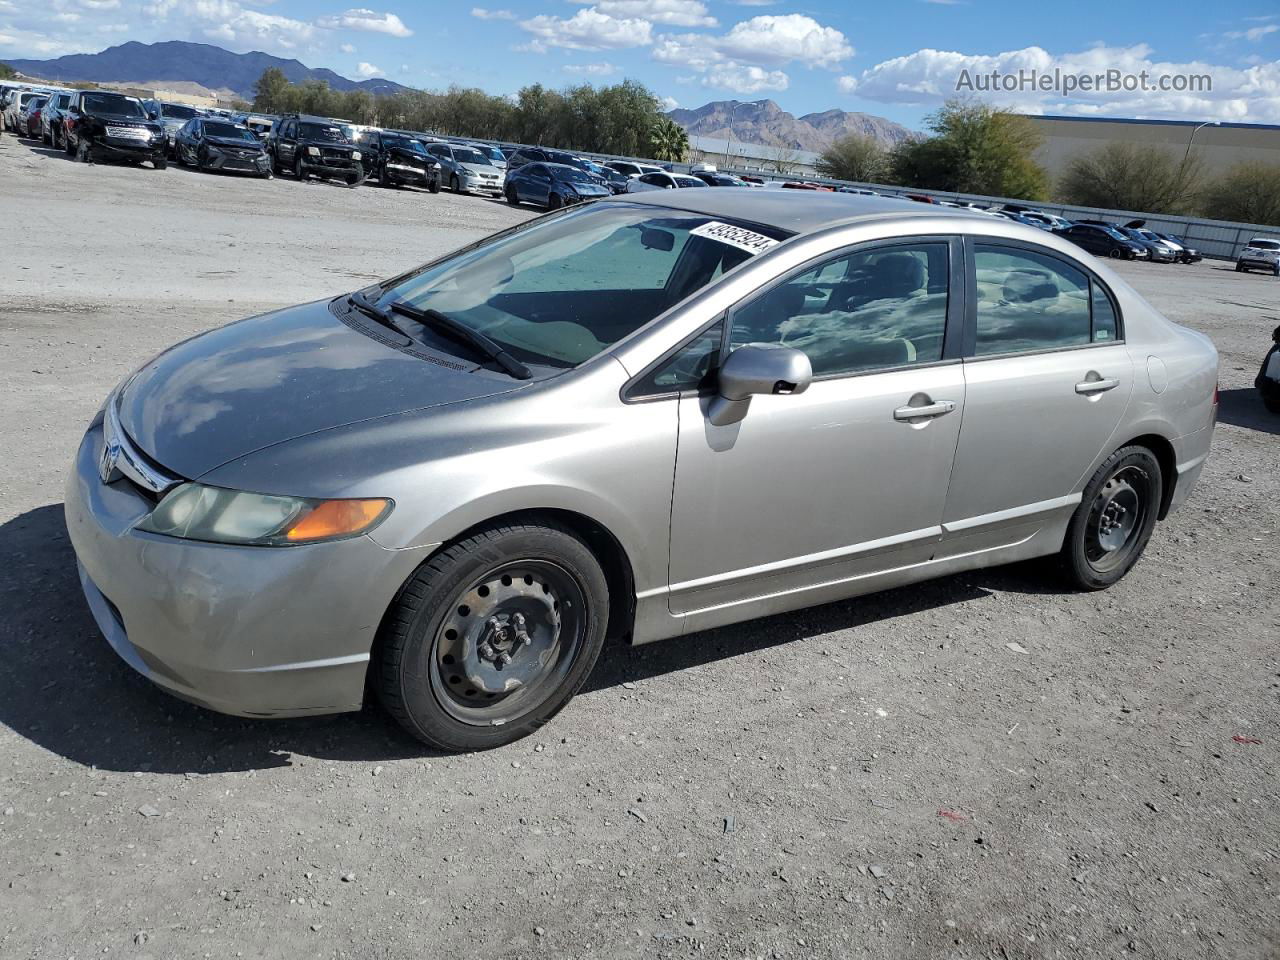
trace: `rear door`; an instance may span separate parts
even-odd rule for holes
[[[1115,300],[1104,284],[1081,264],[1035,244],[999,239],[972,238],[966,241],[968,288],[965,337],[965,411],[943,521],[954,552],[1010,544],[1031,536],[1038,527],[1066,520],[1077,505],[1086,475],[1099,455],[1116,443],[1115,434],[1132,390],[1133,370]]]

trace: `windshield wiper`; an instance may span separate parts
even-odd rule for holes
[[[348,302],[358,310],[378,323],[391,329],[412,343],[415,339],[412,335],[395,317],[379,306],[368,300],[362,292],[355,292],[348,297]]]
[[[399,301],[393,301],[387,305],[388,309],[414,320],[425,326],[435,328],[446,335],[471,347],[488,359],[496,363],[514,378],[521,380],[531,379],[532,373],[528,367],[505,351],[501,345],[483,333],[434,309],[421,309]]]

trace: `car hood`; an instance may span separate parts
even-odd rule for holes
[[[580,195],[593,195],[604,196],[610,194],[610,190],[606,187],[597,183],[589,183],[577,181],[559,181],[571,187]]]
[[[289,439],[369,419],[480,398],[516,389],[518,385],[482,374],[453,369],[403,353],[345,325],[330,309],[326,300],[246,319],[192,338],[164,352],[136,372],[120,392],[118,410],[122,426],[135,443],[162,466],[192,480],[233,459]]]
[[[236,148],[250,150],[257,152],[263,152],[263,145],[258,141],[251,141],[235,138],[214,137],[210,136],[205,138],[204,142],[210,145],[227,148]]]
[[[491,165],[460,162],[456,165],[462,169],[477,175],[484,173],[495,175],[501,172]]]

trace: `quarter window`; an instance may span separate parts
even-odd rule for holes
[[[934,362],[942,358],[948,299],[949,248],[946,242],[921,242],[880,247],[835,258],[773,287],[733,313],[731,348],[750,343],[775,343],[799,349],[808,355],[816,377]]]
[[[1118,322],[1112,300],[1100,284],[1083,271],[1054,256],[1023,249],[976,244],[974,258],[976,285],[976,326],[975,355],[987,356],[1058,349],[1119,340]]]

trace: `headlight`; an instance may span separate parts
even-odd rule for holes
[[[319,148],[312,146],[307,146],[307,154],[311,156],[320,156],[320,152]]]
[[[362,159],[362,154],[358,151],[352,151],[351,156],[352,159],[358,161]]]
[[[282,546],[353,537],[372,529],[392,510],[392,501],[383,498],[363,499],[315,499],[250,493],[188,482],[172,490],[136,528],[142,531],[184,539],[229,544]]]

